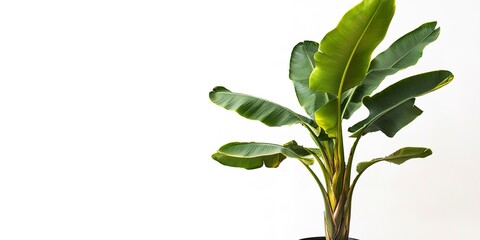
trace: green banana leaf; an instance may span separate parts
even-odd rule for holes
[[[309,80],[310,88],[322,92],[330,93],[336,96],[340,99],[343,92],[360,84],[367,72],[370,63],[372,52],[384,38],[395,11],[395,0],[364,0],[346,13],[341,20],[336,28],[327,34],[320,43],[319,51],[314,56],[316,66],[311,75]]]
[[[407,78],[389,86],[387,88],[371,97],[368,96],[363,99],[363,102],[370,112],[368,117],[354,125],[347,130],[355,133],[351,136],[357,137],[361,134],[365,134],[364,130],[366,130],[371,124],[375,123],[375,128],[380,130],[385,133],[395,133],[395,130],[400,128],[411,122],[401,118],[400,119],[392,118],[388,121],[382,121],[381,118],[393,110],[394,116],[404,113],[411,110],[413,115],[420,110],[413,107],[413,102],[409,105],[402,105],[416,97],[423,95],[436,90],[444,86],[452,81],[454,77],[452,73],[444,70],[440,70],[421,74]],[[392,122],[396,122],[395,125],[391,125]],[[414,116],[408,116],[411,118]]]
[[[293,140],[292,142],[288,143],[283,146],[269,143],[243,142],[235,142],[229,143],[221,147],[217,152],[212,155],[213,159],[226,166],[237,167],[248,169],[254,169],[262,167],[264,165],[268,168],[275,168],[279,166],[282,161],[288,157],[298,159],[304,163],[310,165],[314,164],[314,160],[306,157],[310,154],[302,147],[296,144]]]
[[[305,41],[297,44],[292,50],[290,62],[289,77],[293,82],[298,101],[312,119],[314,118],[315,111],[331,100],[328,94],[314,91],[309,88],[309,77],[315,66],[313,55],[318,51],[318,43],[311,41]]]
[[[256,169],[260,168],[265,165],[268,168],[274,168],[278,167],[281,162],[287,157],[281,154],[277,154],[250,158],[234,157],[219,153],[214,153],[212,156],[213,159],[222,164],[226,166],[242,168],[250,170],[252,169]]]
[[[416,158],[424,158],[432,154],[431,150],[427,148],[417,147],[407,147],[400,149],[393,153],[383,158],[374,159],[370,161],[364,162],[360,162],[357,166],[357,171],[359,174],[363,173],[366,169],[376,163],[380,162],[385,161],[399,165],[411,159]]]
[[[315,120],[318,126],[324,130],[327,133],[328,137],[333,138],[337,137],[337,132],[338,118],[336,117],[338,113],[337,109],[338,107],[338,99],[334,99],[319,109],[315,112]]]
[[[413,98],[399,105],[386,113],[371,124],[363,131],[363,134],[366,134],[370,132],[382,131],[386,135],[389,137],[394,137],[397,132],[401,129],[406,126],[414,120],[424,112],[421,109],[414,105],[415,103],[415,98]]]
[[[315,112],[315,116],[314,118],[318,126],[323,130],[322,133],[325,138],[333,138],[337,137],[338,125],[338,99],[334,98],[330,101],[324,105]],[[353,92],[353,89],[349,89],[342,97],[342,103],[346,103],[346,99],[351,92]],[[345,107],[342,105],[342,109]],[[326,133],[326,137],[325,136]]]
[[[396,133],[411,122],[417,117],[423,113],[423,111],[414,105],[415,101],[415,97],[403,103],[391,110],[386,113],[380,117],[366,128],[362,133],[365,134],[370,132],[381,131],[389,137],[393,137]]]
[[[228,110],[233,110],[244,117],[253,120],[257,120],[269,126],[275,126],[273,127],[296,124],[306,124],[314,128],[318,127],[313,120],[296,113],[289,109],[278,104],[269,101],[244,94],[232,92],[223,87],[215,87],[209,94],[210,100],[214,103]]]
[[[440,29],[436,28],[437,22],[430,22],[424,24],[403,36],[396,41],[386,50],[373,59],[370,65],[368,73],[362,83],[356,87],[354,92],[349,102],[345,111],[344,118],[346,119],[350,118],[353,114],[362,104],[363,97],[368,96],[374,91],[387,76],[392,75],[408,67],[415,65],[422,56],[425,47],[437,39],[440,33]]]

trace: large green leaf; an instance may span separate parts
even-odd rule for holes
[[[215,160],[226,166],[237,167],[248,169],[254,169],[262,167],[264,165],[269,168],[277,168],[283,160],[288,157],[298,159],[306,164],[310,165],[314,163],[314,159],[305,157],[310,154],[293,140],[283,146],[269,143],[243,142],[235,142],[229,143],[221,147],[212,157]]]
[[[221,153],[214,153],[212,156],[213,159],[226,166],[242,168],[247,169],[255,169],[260,168],[264,165],[269,168],[273,168],[278,167],[281,162],[287,157],[281,154],[277,154],[266,156],[262,156],[249,158],[229,156]]]
[[[389,111],[380,117],[366,128],[362,133],[365,134],[370,132],[381,131],[389,137],[393,137],[398,131],[407,125],[411,122],[417,117],[422,114],[423,111],[414,105],[415,101],[415,98],[409,100]]]
[[[431,150],[427,148],[417,147],[406,147],[401,149],[400,149],[395,152],[394,153],[383,158],[379,158],[366,162],[360,162],[357,166],[357,172],[361,174],[362,173],[369,167],[374,164],[383,161],[385,161],[399,165],[402,164],[408,160],[415,158],[424,158],[432,154]]]
[[[430,22],[424,24],[403,36],[396,41],[385,51],[381,53],[375,58],[371,62],[368,73],[365,78],[359,86],[357,86],[345,111],[344,118],[348,119],[362,104],[362,100],[364,96],[369,96],[380,84],[387,76],[394,74],[403,69],[415,65],[422,56],[425,47],[437,39],[440,33],[440,29],[436,27],[437,22]]]
[[[338,113],[337,109],[338,107],[338,100],[334,99],[319,109],[315,112],[315,120],[319,127],[321,128],[327,133],[328,137],[333,138],[337,137],[337,134],[338,118],[336,117]]]
[[[310,88],[317,91],[331,93],[339,98],[343,92],[358,85],[364,78],[370,63],[371,54],[377,46],[384,38],[395,11],[395,0],[364,0],[346,13],[341,20],[336,28],[327,34],[320,43],[319,51],[314,56],[316,66],[311,75],[309,80]]]
[[[330,99],[328,94],[315,91],[309,88],[309,77],[315,66],[313,55],[318,51],[318,43],[311,41],[305,41],[299,43],[293,48],[290,61],[289,77],[293,82],[298,100],[300,104],[311,118],[314,118],[315,111],[327,103]]]
[[[363,99],[363,102],[370,112],[368,117],[348,129],[350,132],[354,132],[353,137],[363,133],[365,129],[369,127],[372,123],[376,123],[376,128],[381,129],[383,133],[394,132],[391,128],[397,129],[398,125],[391,126],[391,122],[399,122],[402,127],[410,122],[403,119],[390,118],[389,121],[381,121],[382,117],[392,111],[397,114],[392,115],[397,117],[399,113],[404,113],[408,111],[418,112],[419,110],[413,108],[413,102],[409,105],[404,105],[407,101],[412,101],[413,98],[429,93],[442,87],[449,83],[453,80],[453,74],[448,71],[443,70],[425,73],[410,77],[393,84],[380,92],[371,97],[368,96]]]
[[[338,127],[338,99],[334,98],[333,99],[315,111],[315,120],[318,126],[323,129],[322,133],[327,135],[328,138],[333,138],[337,137]],[[342,103],[346,102],[345,100],[352,91],[354,89],[349,89],[342,97]]]
[[[281,126],[294,124],[298,123],[303,124],[308,124],[309,126],[316,127],[315,121],[294,112],[287,108],[275,103],[259,98],[239,93],[234,93],[223,87],[216,87],[208,94],[212,102],[229,110],[234,110],[242,116],[252,120],[257,120],[269,126]]]

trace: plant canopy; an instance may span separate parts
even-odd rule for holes
[[[386,78],[417,63],[422,56],[425,47],[438,38],[440,31],[435,22],[426,23],[399,38],[385,50],[372,59],[373,52],[384,38],[386,34],[395,11],[395,0],[364,0],[346,13],[335,28],[327,34],[319,43],[312,41],[304,41],[297,44],[293,49],[290,60],[289,77],[293,84],[299,104],[305,109],[305,116],[273,102],[241,93],[233,92],[224,87],[216,87],[209,93],[210,101],[228,110],[232,110],[248,119],[259,121],[270,127],[276,127],[295,124],[302,124],[317,146],[313,148],[305,147],[294,141],[283,144],[252,142],[234,142],[223,145],[212,155],[213,159],[226,166],[248,169],[255,169],[263,167],[276,168],[287,158],[296,159],[307,169],[318,185],[325,204],[324,216],[326,240],[347,240],[349,236],[352,194],[359,178],[369,167],[379,162],[387,162],[401,164],[411,159],[424,158],[432,154],[430,149],[423,147],[404,147],[387,156],[357,163],[355,178],[352,172],[356,147],[363,136],[369,133],[380,131],[388,137],[392,137],[424,112],[415,105],[415,100],[448,84],[453,80],[453,74],[445,70],[437,70],[419,74],[400,80],[375,93],[375,91]],[[348,127],[348,136],[355,139],[347,155],[344,148],[344,138],[346,134],[343,127],[344,120],[350,118],[360,106],[365,106],[370,113],[366,118]],[[323,176],[322,180],[313,168],[317,163]]]

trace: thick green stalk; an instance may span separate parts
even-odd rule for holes
[[[348,238],[350,222],[350,211],[351,207],[349,199],[347,194],[342,194],[341,198],[337,201],[337,205],[335,210],[333,211],[331,221],[325,220],[326,229],[328,229],[327,226],[333,225],[333,229],[331,228],[326,232],[326,236],[327,240],[347,240]]]
[[[345,171],[345,167],[343,150],[343,139],[341,109],[341,101],[338,101],[337,112],[337,131],[335,145],[334,170],[332,171],[333,175],[332,184],[332,188],[328,190],[333,191],[329,195],[335,199],[331,199],[331,205],[335,212],[337,208],[342,195],[343,195],[343,188],[344,184],[343,183]],[[338,97],[342,98],[341,97],[341,91],[340,89]]]
[[[349,217],[346,217],[345,213],[349,211],[350,207],[347,203],[348,197],[349,184],[345,183],[346,168],[345,164],[343,140],[342,121],[342,113],[341,102],[339,101],[337,112],[337,132],[334,147],[334,162],[332,170],[333,176],[331,185],[328,190],[328,194],[332,211],[332,219],[325,219],[326,235],[327,240],[347,240],[349,231]],[[341,97],[341,92],[339,92],[339,97]],[[330,226],[333,226],[333,230]]]

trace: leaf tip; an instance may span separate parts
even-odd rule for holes
[[[437,21],[433,21],[425,23],[424,22],[423,26],[428,26],[432,28],[435,28],[437,25]]]
[[[221,154],[217,152],[215,154],[214,152],[211,156],[212,159],[218,162],[223,164],[221,161]]]
[[[216,88],[215,86],[211,92],[230,92],[228,89],[222,86],[216,86]]]
[[[433,151],[431,149],[427,148],[425,151],[425,157],[429,156],[433,154]]]

